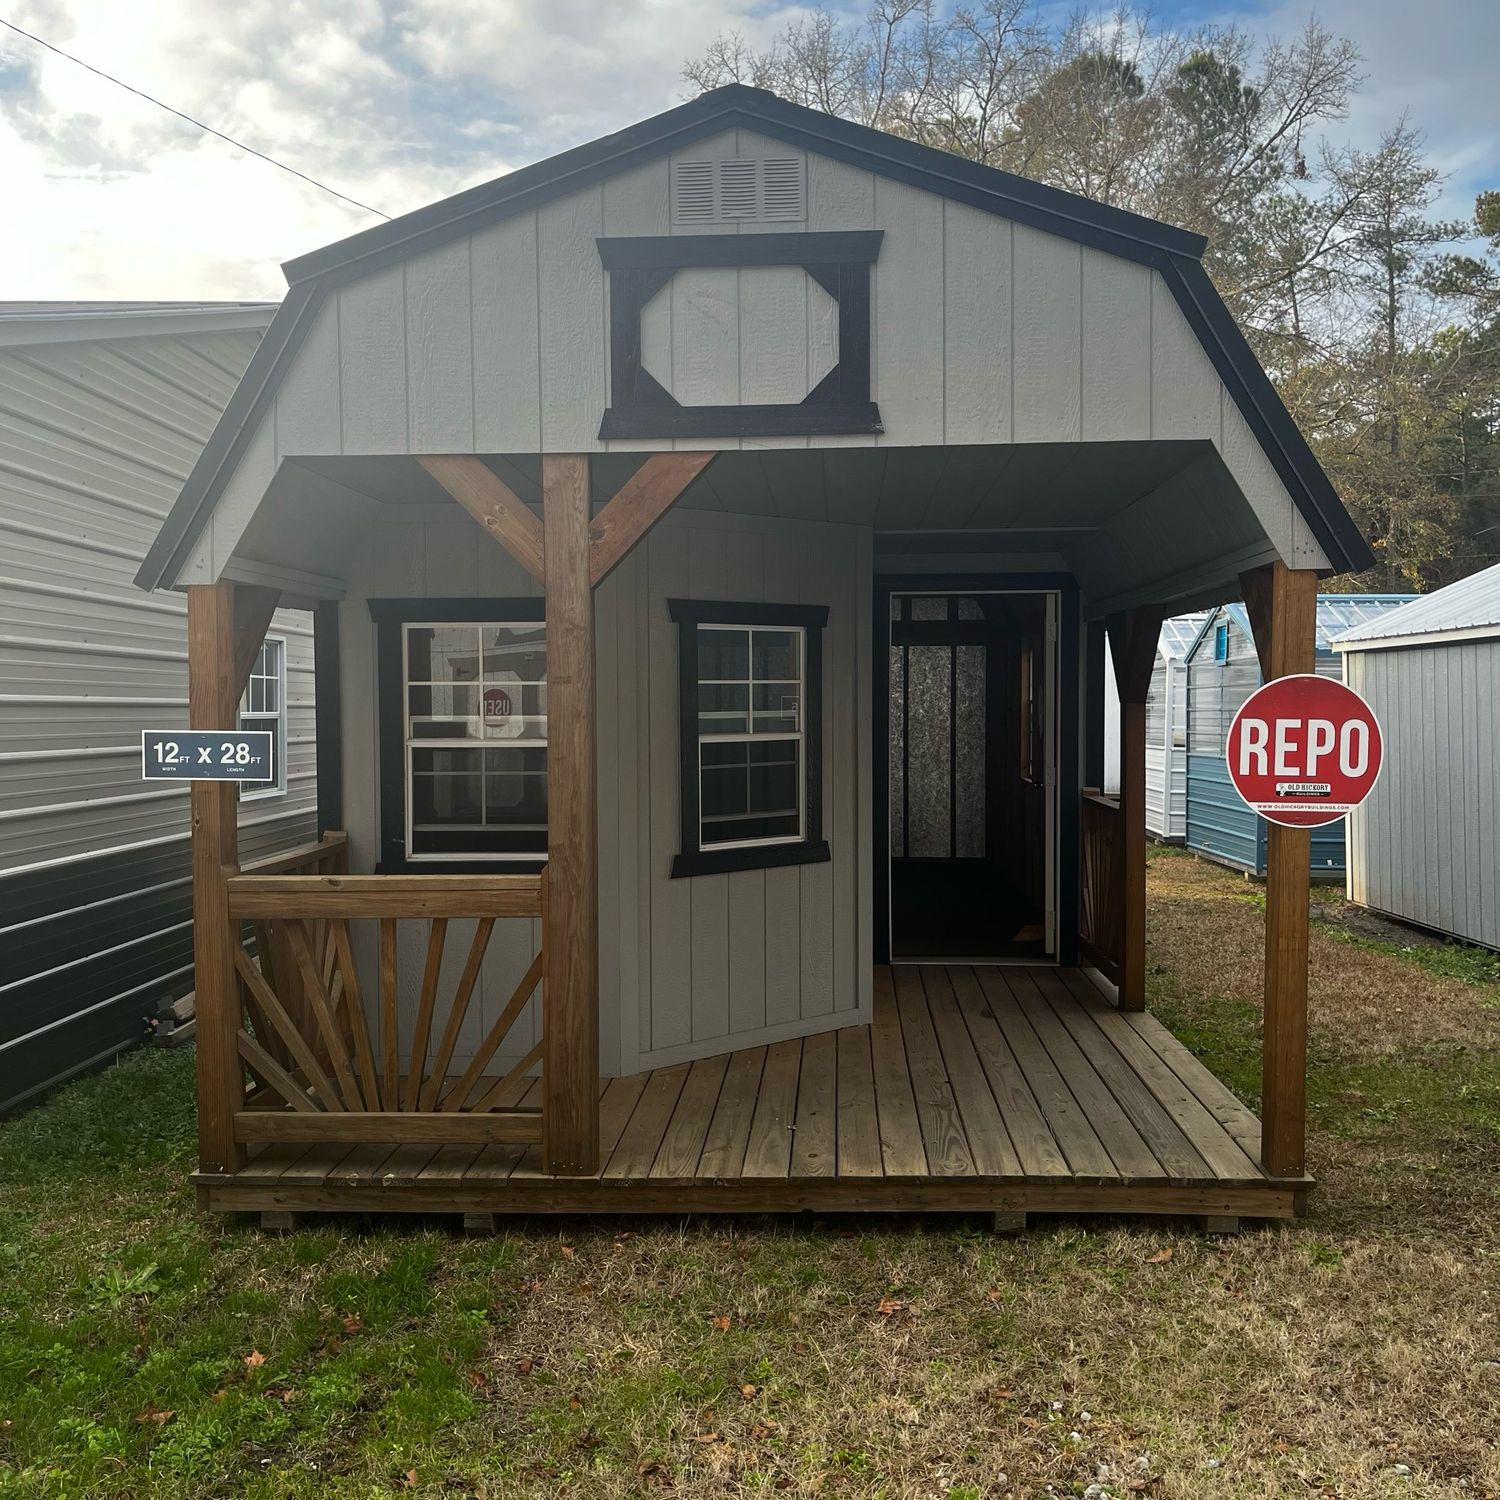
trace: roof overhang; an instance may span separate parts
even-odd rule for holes
[[[1465,642],[1500,639],[1500,624],[1486,624],[1466,628],[1450,629],[1395,635],[1358,638],[1338,638],[1331,643],[1333,650],[1340,652],[1354,652],[1398,648],[1443,646]]]

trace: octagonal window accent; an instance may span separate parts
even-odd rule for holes
[[[838,363],[838,303],[801,267],[753,266],[681,269],[641,308],[641,367],[681,405],[801,403],[823,382]]]

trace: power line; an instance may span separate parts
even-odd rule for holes
[[[137,96],[236,148],[260,159],[359,209],[388,220],[391,216],[335,189],[313,177],[203,122],[33,34],[1,16],[0,25],[53,53]]]

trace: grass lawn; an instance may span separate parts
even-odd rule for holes
[[[1500,1489],[1500,985],[1486,964],[1412,953],[1319,920],[1313,939],[1312,1169],[1321,1181],[1308,1220],[1211,1241],[1184,1224],[1059,1219],[1010,1241],[967,1219],[520,1222],[495,1240],[463,1240],[452,1221],[343,1221],[279,1238],[237,1221],[199,1220],[184,1181],[192,1159],[192,1061],[186,1054],[142,1051],[0,1128],[0,1494],[30,1496],[708,1496],[753,1494],[984,1497],[1493,1496]],[[1253,1103],[1257,1087],[1261,918],[1253,886],[1181,854],[1153,856],[1149,960],[1154,1010]]]

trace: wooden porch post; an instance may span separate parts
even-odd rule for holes
[[[597,1170],[599,1143],[598,1090],[597,801],[595,753],[595,667],[593,599],[590,575],[590,506],[589,459],[583,455],[544,455],[542,469],[548,701],[548,933],[545,965],[544,1102],[546,1171],[561,1175],[588,1175]]]
[[[1106,621],[1121,712],[1120,801],[1122,950],[1120,954],[1119,1008],[1138,1012],[1145,1008],[1145,944],[1146,934],[1145,707],[1164,611],[1160,606],[1148,605],[1110,616]]]
[[[237,1049],[239,999],[233,952],[239,940],[228,915],[226,877],[237,865],[237,784],[196,780],[190,785],[199,1165],[204,1172],[234,1172],[241,1158],[233,1136],[233,1114],[241,1107],[244,1076]],[[235,729],[239,700],[277,601],[276,591],[221,583],[188,587],[189,719],[194,730]]]
[[[1267,851],[1262,1089],[1262,1165],[1273,1175],[1296,1176],[1305,1170],[1307,1019],[1310,871],[1310,831],[1267,822]],[[1292,570],[1278,562],[1242,576],[1242,584],[1264,680],[1314,672],[1317,578],[1312,570]]]

